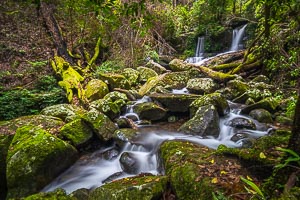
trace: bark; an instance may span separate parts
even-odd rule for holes
[[[74,62],[71,56],[69,55],[67,47],[67,44],[63,37],[62,32],[58,23],[54,16],[54,14],[53,5],[48,4],[42,1],[40,3],[39,11],[49,32],[56,47],[57,52],[56,53],[57,55],[62,57],[68,62],[72,64],[74,64]]]

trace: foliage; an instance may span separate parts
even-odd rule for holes
[[[243,182],[247,184],[247,185],[251,187],[251,189],[249,189],[249,188],[245,186],[245,188],[247,191],[249,193],[259,197],[259,199],[265,200],[266,199],[264,195],[258,186],[249,178],[245,179],[247,178],[240,177]]]
[[[101,65],[96,67],[96,74],[101,73],[116,71],[121,69],[124,68],[124,65],[121,63],[117,61],[108,60],[104,62]]]
[[[285,167],[289,165],[291,165],[298,164],[296,165],[300,166],[300,157],[297,153],[290,149],[280,148],[282,147],[277,147],[276,150],[278,150],[287,154],[288,155],[289,155],[284,161],[284,163],[277,164],[275,167],[276,169],[280,169]]]

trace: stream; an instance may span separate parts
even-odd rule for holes
[[[155,175],[164,174],[164,172],[159,163],[158,152],[160,144],[167,140],[179,140],[188,141],[215,149],[221,144],[223,144],[229,147],[237,148],[241,147],[249,142],[249,138],[257,138],[268,134],[269,130],[267,126],[239,113],[242,105],[229,102],[230,108],[230,113],[220,119],[220,133],[218,138],[210,137],[203,138],[199,136],[187,135],[176,131],[176,128],[172,127],[172,123],[167,123],[156,125],[144,125],[138,126],[138,135],[131,143],[127,142],[121,150],[114,144],[96,151],[92,153],[84,155],[70,168],[63,173],[41,191],[52,191],[58,188],[63,188],[68,194],[78,189],[83,188],[92,189],[100,186],[107,182],[126,177],[130,177],[143,173],[150,173]],[[256,130],[244,129],[236,129],[228,125],[228,122],[237,117],[246,119],[250,119],[256,124]],[[135,170],[132,172],[124,172],[124,169],[120,163],[120,160],[124,151],[130,154],[135,163],[134,166]],[[136,114],[132,113],[132,109],[128,108],[124,116],[131,116]],[[139,101],[140,102],[148,101],[150,99],[144,98]],[[140,122],[137,115],[136,123]],[[181,91],[175,91],[179,93]],[[242,136],[247,135],[247,137]],[[232,139],[234,137],[237,139]]]

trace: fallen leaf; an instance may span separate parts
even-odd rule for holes
[[[218,183],[218,179],[216,177],[212,179],[211,183],[215,183],[214,184]]]

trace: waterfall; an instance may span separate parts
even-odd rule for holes
[[[196,52],[195,57],[203,57],[204,49],[204,37],[198,37]]]
[[[247,24],[241,27],[242,28],[237,28],[233,30],[232,37],[232,43],[230,49],[230,51],[235,51],[239,50],[239,46],[244,33],[245,29],[247,25]]]

